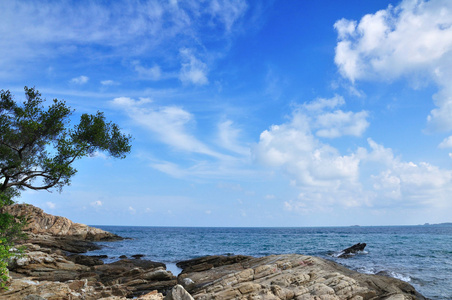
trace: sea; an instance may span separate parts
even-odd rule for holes
[[[99,242],[103,249],[88,252],[88,255],[107,255],[106,263],[118,260],[121,255],[131,256],[137,254],[145,255],[144,259],[165,263],[168,269],[176,275],[181,271],[175,264],[180,261],[208,255],[245,255],[260,257],[275,254],[284,254],[293,253],[317,256],[334,261],[359,272],[369,274],[383,273],[410,283],[425,297],[435,300],[443,300],[452,299],[452,225],[393,226],[351,227],[287,228],[223,228],[191,227],[145,227],[123,226],[94,226],[130,239],[112,242]],[[347,259],[337,257],[342,250],[358,243],[367,243],[365,250]]]

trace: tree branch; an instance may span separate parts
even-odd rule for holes
[[[33,174],[26,177],[19,181],[14,182],[7,184],[2,187],[2,189],[5,189],[14,186],[22,186],[30,188],[35,190],[42,189],[47,189],[56,185],[61,178],[61,174],[56,178],[53,177],[44,173],[45,172],[40,172],[40,174]],[[41,177],[49,179],[53,181],[53,183],[49,185],[42,187],[35,187],[28,183],[26,182],[32,179],[33,179],[37,177]]]

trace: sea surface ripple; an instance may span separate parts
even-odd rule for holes
[[[115,242],[99,242],[105,248],[90,252],[89,255],[109,255],[107,261],[115,261],[122,255],[144,254],[146,259],[166,263],[169,270],[177,274],[176,262],[206,255],[248,255],[258,257],[274,254],[283,254],[292,253],[318,256],[335,261],[359,272],[373,274],[385,274],[409,282],[423,295],[434,300],[452,299],[452,226],[429,225],[429,226],[324,227],[316,228],[237,228],[151,227],[115,226],[95,226],[131,239]],[[357,243],[367,243],[365,251],[347,259],[341,259],[336,257],[340,251]]]

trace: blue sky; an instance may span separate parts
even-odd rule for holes
[[[132,153],[124,160],[110,159],[102,153],[76,162],[78,173],[62,193],[25,191],[19,201],[37,205],[49,213],[64,216],[78,222],[97,225],[194,226],[310,226],[395,225],[449,222],[452,211],[452,3],[448,0],[362,1],[262,1],[228,0],[200,1],[5,1],[0,1],[0,88],[12,91],[18,101],[23,99],[23,86],[36,86],[47,99],[64,99],[76,112],[73,117],[75,123],[81,113],[95,113],[98,109],[134,137]]]

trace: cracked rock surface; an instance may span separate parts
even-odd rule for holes
[[[191,282],[185,289],[197,300],[220,299],[252,299],[285,300],[289,299],[304,300],[340,300],[344,299],[357,300],[378,299],[399,300],[421,300],[425,299],[422,295],[418,294],[412,286],[405,282],[393,278],[357,273],[333,262],[316,257],[293,254],[287,255],[277,255],[260,258],[246,258],[229,265],[213,266],[208,270],[198,271],[189,271],[198,269],[196,264],[190,266],[179,275],[178,280],[181,284]],[[187,261],[185,265],[191,265]]]

